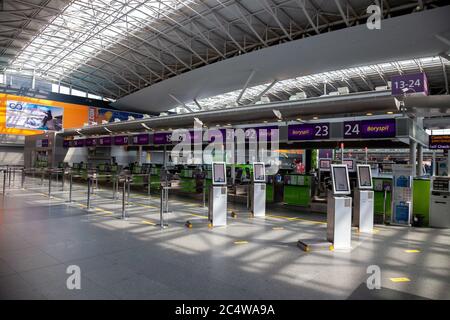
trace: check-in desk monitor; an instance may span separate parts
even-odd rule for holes
[[[330,169],[332,161],[331,159],[319,159],[319,170],[324,171],[330,171]]]
[[[430,206],[430,215],[429,224],[431,227],[446,228],[450,228],[450,177],[433,177],[431,185]]]
[[[357,165],[357,174],[358,188],[354,192],[353,221],[353,226],[358,227],[360,232],[365,233],[373,233],[374,207],[374,198],[373,185],[370,165]]]
[[[332,164],[331,169],[332,183],[333,193],[329,192],[327,202],[327,240],[333,243],[334,249],[342,249],[347,250],[351,249],[351,235],[352,213],[352,198],[347,196],[351,193],[348,170],[347,164]]]
[[[225,163],[221,162],[217,162],[212,164],[212,185],[210,190],[209,205],[208,216],[211,223],[213,227],[220,226],[225,226],[227,223],[227,194],[226,167]]]
[[[253,216],[258,217],[265,217],[266,198],[266,194],[265,171],[265,167],[264,163],[253,163],[253,181],[252,204],[252,208]]]

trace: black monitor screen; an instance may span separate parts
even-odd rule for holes
[[[322,160],[324,159],[320,160],[320,164],[319,165],[320,169],[329,169],[331,164],[331,160]]]
[[[213,184],[226,184],[225,165],[224,163],[214,163],[213,166]]]
[[[255,163],[254,166],[254,181],[257,182],[265,182],[265,168],[263,163]]]
[[[362,166],[358,166],[358,170],[359,186],[361,188],[372,188],[371,170],[369,165],[365,166],[366,165]]]
[[[333,172],[333,181],[334,185],[335,193],[340,193],[345,194],[350,192],[349,188],[349,184],[348,175],[346,168],[342,166],[337,166],[332,168]]]

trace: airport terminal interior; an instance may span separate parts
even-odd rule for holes
[[[354,300],[450,300],[450,6],[447,1],[425,0],[0,0],[0,300]]]

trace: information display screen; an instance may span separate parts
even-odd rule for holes
[[[265,182],[265,168],[264,163],[253,163],[253,176],[254,182]]]
[[[213,163],[212,167],[212,171],[213,175],[212,177],[214,186],[215,185],[226,185],[226,172],[225,163],[221,162],[223,163]]]
[[[319,169],[322,171],[330,171],[331,163],[331,159],[319,159]]]
[[[354,160],[352,159],[344,159],[343,162],[343,164],[347,165],[348,169],[350,172],[354,172],[355,168],[354,167]]]
[[[359,189],[372,189],[373,187],[372,179],[371,174],[371,169],[370,165],[357,165],[357,167],[358,185]]]
[[[346,165],[331,165],[332,176],[333,188],[333,193],[336,194],[350,194],[350,186],[348,173],[348,169]]]

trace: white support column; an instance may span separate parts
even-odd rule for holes
[[[417,147],[417,168],[416,172],[417,176],[422,176],[423,158],[423,146],[420,144],[418,144]]]
[[[31,89],[34,90],[35,90],[35,84],[36,80],[35,71],[33,68],[32,80]]]
[[[447,175],[450,176],[450,169],[449,171],[450,167],[450,149],[447,154]]]
[[[410,148],[409,163],[412,167],[411,174],[412,178],[416,176],[416,154],[417,142],[411,139],[410,140]]]

